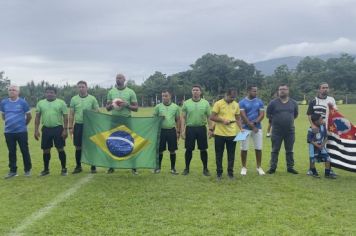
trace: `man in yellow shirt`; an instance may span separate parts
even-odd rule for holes
[[[240,117],[240,111],[238,103],[235,100],[237,96],[237,91],[231,88],[226,91],[224,98],[216,102],[213,107],[212,112],[210,119],[216,123],[214,132],[215,138],[215,148],[217,172],[217,180],[221,180],[223,171],[222,161],[223,157],[224,150],[226,144],[228,163],[228,176],[230,179],[234,179],[233,171],[235,156],[235,151],[236,143],[237,142],[233,141],[238,132],[238,128],[242,131],[242,127]]]

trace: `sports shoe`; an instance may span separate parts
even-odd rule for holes
[[[161,169],[159,168],[156,169],[152,172],[155,174],[159,174],[161,171]]]
[[[97,170],[95,169],[91,169],[90,173],[92,174],[96,174],[97,172]]]
[[[287,171],[288,173],[297,174],[299,173],[293,168],[288,168]]]
[[[77,167],[73,170],[72,174],[77,174],[81,172],[82,172],[82,167]]]
[[[312,170],[309,169],[307,172],[308,177],[309,176],[312,176],[313,174]]]
[[[269,169],[267,172],[267,174],[273,174],[277,171],[274,169]]]
[[[316,172],[314,174],[313,172],[311,176],[315,178],[320,178],[319,174]]]
[[[330,169],[330,175],[332,175],[336,177],[337,176],[339,176],[332,170],[334,169]]]
[[[260,176],[265,175],[265,173],[261,167],[260,167],[256,169],[258,170],[257,171]]]
[[[234,180],[235,178],[233,174],[228,174],[228,178],[231,180]]]
[[[271,133],[267,133],[266,136],[267,138],[271,137]]]
[[[203,171],[203,175],[206,176],[211,176],[211,175],[208,169],[204,169]]]
[[[222,176],[221,175],[217,175],[216,179],[217,181],[221,181],[222,180]]]
[[[138,173],[137,169],[132,169],[132,174],[134,175],[138,175]]]
[[[240,174],[243,176],[246,176],[247,174],[247,168],[246,167],[242,167],[241,170]]]
[[[24,176],[26,177],[30,177],[31,175],[31,171],[29,170],[30,171],[25,171]]]
[[[332,179],[336,179],[337,177],[335,175],[329,174],[330,175],[325,175],[325,178]]]
[[[3,178],[7,179],[18,176],[17,172],[10,172]]]
[[[171,169],[170,172],[172,175],[179,175],[179,174],[175,169]]]
[[[67,176],[68,175],[67,170],[67,168],[62,168],[61,173],[62,176]]]
[[[107,174],[111,174],[114,173],[115,169],[114,171],[114,168],[110,168],[107,170]]]
[[[45,176],[50,174],[49,170],[45,170],[41,171],[41,172],[39,176]]]
[[[189,169],[184,169],[182,173],[182,175],[188,175],[189,173]]]

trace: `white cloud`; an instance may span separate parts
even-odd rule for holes
[[[346,38],[342,38],[342,37],[330,42],[304,42],[292,44],[281,45],[269,52],[265,55],[265,59],[269,59],[274,58],[290,56],[309,56],[325,54],[332,53],[339,53],[343,52],[350,53],[356,53],[356,41]]]

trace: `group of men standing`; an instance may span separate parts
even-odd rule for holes
[[[239,130],[250,132],[249,138],[241,142],[241,175],[247,175],[246,163],[249,141],[253,140],[256,158],[257,172],[260,176],[265,174],[261,166],[263,139],[263,135],[261,123],[265,115],[264,104],[257,96],[257,86],[248,86],[247,97],[236,103],[237,91],[231,88],[226,91],[224,97],[216,102],[211,110],[209,102],[202,97],[202,88],[196,84],[192,88],[192,98],[184,101],[182,108],[172,102],[171,92],[167,90],[162,91],[162,103],[156,105],[153,115],[163,117],[160,138],[158,160],[158,167],[153,173],[160,173],[163,156],[163,152],[168,148],[170,155],[171,166],[170,170],[173,175],[179,174],[175,167],[179,137],[185,140],[185,168],[181,175],[188,175],[190,171],[190,166],[196,142],[200,152],[200,156],[203,166],[203,175],[207,176],[211,175],[208,168],[208,138],[214,137],[217,179],[221,181],[223,172],[223,156],[226,146],[228,163],[227,174],[230,179],[234,179],[234,167],[236,143],[234,139]],[[78,94],[71,99],[68,113],[67,104],[57,97],[57,90],[53,87],[46,87],[45,92],[45,98],[39,101],[36,106],[35,128],[34,135],[36,140],[41,139],[41,148],[43,152],[43,169],[39,176],[47,176],[50,172],[49,165],[51,157],[51,148],[55,145],[61,165],[61,175],[67,175],[65,141],[69,134],[74,140],[76,166],[72,174],[82,173],[81,156],[83,125],[83,110],[99,110],[99,104],[95,97],[88,93],[88,86],[84,80],[77,83]],[[28,144],[27,126],[30,122],[32,117],[28,103],[18,95],[20,91],[18,86],[10,86],[8,90],[9,97],[1,101],[0,110],[5,121],[5,136],[9,154],[9,172],[4,178],[17,177],[16,152],[16,146],[18,142],[23,158],[25,176],[30,176],[32,167]],[[273,128],[271,137],[272,145],[270,168],[267,173],[272,174],[276,171],[279,152],[283,141],[285,147],[288,173],[299,174],[294,168],[293,147],[295,139],[295,132],[294,121],[298,114],[298,104],[289,97],[288,85],[280,85],[278,89],[278,97],[271,101],[267,107],[267,116],[270,120]],[[116,85],[108,92],[106,109],[114,115],[130,117],[132,111],[138,111],[138,105],[135,91],[125,86],[125,76],[119,73],[116,77]],[[309,117],[315,113],[322,114],[323,118],[327,117],[328,103],[336,103],[333,99],[327,96],[328,88],[324,82],[319,89],[319,95],[309,105],[308,113]],[[114,109],[113,100],[120,98],[119,109]],[[91,165],[91,173],[96,173],[96,167]],[[311,123],[314,132],[318,132],[318,128]],[[113,173],[115,169],[109,168],[107,173]],[[132,169],[132,174],[138,174],[137,169]]]

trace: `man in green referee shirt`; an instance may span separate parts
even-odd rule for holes
[[[126,87],[125,83],[126,77],[122,74],[118,74],[116,77],[116,85],[108,92],[107,99],[106,109],[112,112],[112,115],[116,115],[120,116],[129,117],[131,116],[131,111],[137,112],[138,108],[138,106],[136,94],[133,90],[127,87]],[[119,109],[114,109],[113,102],[114,99],[118,99],[118,98],[123,100],[120,105]],[[109,168],[107,173],[109,174],[114,172],[114,168]],[[137,170],[136,169],[132,169],[132,173],[136,175],[138,174]]]
[[[161,165],[163,157],[163,153],[166,149],[168,143],[168,149],[170,153],[171,169],[171,174],[178,175],[178,173],[175,168],[176,158],[176,152],[178,145],[177,143],[180,135],[180,112],[179,108],[176,104],[171,101],[171,93],[167,90],[162,90],[162,103],[156,105],[153,116],[163,117],[163,120],[161,128],[159,148],[159,167],[155,171],[155,173],[160,173],[161,169]]]
[[[45,90],[45,99],[40,100],[37,104],[36,108],[35,127],[35,131],[34,136],[37,141],[40,137],[39,126],[42,117],[42,129],[41,148],[43,152],[44,170],[40,174],[40,176],[45,176],[49,174],[49,164],[51,156],[50,152],[54,142],[54,144],[57,149],[62,168],[61,173],[62,177],[67,175],[66,160],[66,154],[64,150],[65,140],[68,135],[67,130],[68,120],[68,116],[67,105],[63,100],[56,98],[57,90],[53,87],[47,87]]]
[[[69,128],[70,135],[73,137],[73,141],[75,148],[75,152],[76,166],[72,174],[76,174],[82,172],[81,161],[82,144],[83,126],[83,110],[90,110],[99,111],[99,105],[97,100],[93,95],[88,94],[88,89],[86,81],[80,81],[77,83],[77,87],[79,94],[73,97],[70,102]],[[96,173],[96,167],[91,165],[91,173]],[[73,125],[74,122],[74,127]]]
[[[181,132],[182,136],[185,140],[185,146],[186,150],[185,155],[185,164],[186,166],[182,174],[184,175],[188,175],[190,170],[190,163],[192,159],[192,153],[195,148],[195,142],[197,141],[198,148],[200,151],[200,155],[203,165],[203,175],[210,176],[210,173],[208,169],[208,155],[207,150],[208,146],[206,125],[209,124],[209,129],[208,133],[210,138],[213,133],[213,125],[209,118],[211,114],[210,106],[209,102],[201,97],[202,92],[200,85],[194,85],[192,88],[192,98],[188,100],[183,103],[182,112],[182,130]]]

